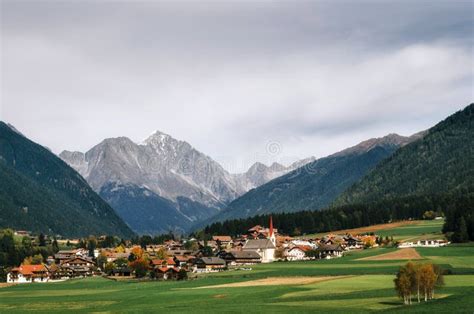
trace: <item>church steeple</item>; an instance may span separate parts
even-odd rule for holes
[[[272,216],[270,216],[269,227],[269,234],[270,238],[272,236],[274,232],[273,231],[273,225]]]
[[[274,233],[273,226],[272,216],[270,216],[269,225],[269,230],[268,237],[275,246],[276,244],[276,238]]]

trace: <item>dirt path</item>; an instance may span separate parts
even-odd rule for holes
[[[0,288],[4,288],[15,285],[14,283],[0,283]]]
[[[367,260],[377,261],[388,260],[411,260],[422,259],[422,258],[417,251],[413,248],[403,248],[405,249],[400,249],[396,251],[384,254],[368,257],[357,259],[358,261]]]
[[[261,279],[249,281],[232,283],[219,285],[207,286],[192,288],[195,289],[219,288],[240,287],[263,286],[286,285],[305,285],[320,282],[350,277],[351,276],[331,276],[317,277],[301,276],[299,277],[272,277]]]

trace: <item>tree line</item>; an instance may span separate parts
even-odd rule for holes
[[[455,194],[412,196],[372,203],[347,205],[315,211],[304,211],[292,213],[272,213],[274,226],[279,229],[280,233],[294,236],[356,228],[395,221],[411,219],[423,219],[427,211],[443,212],[447,218],[443,231],[449,234],[454,242],[461,242],[474,240],[474,217],[472,213],[474,208],[474,193],[462,195]],[[207,235],[215,235],[224,234],[236,236],[246,232],[250,228],[256,225],[268,225],[269,214],[240,219],[229,220],[222,222],[216,222],[205,227],[201,232]],[[192,235],[200,234],[197,232]]]

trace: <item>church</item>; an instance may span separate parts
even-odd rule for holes
[[[246,242],[242,249],[244,251],[255,251],[260,255],[262,259],[262,263],[269,263],[275,261],[276,239],[275,233],[273,227],[272,217],[270,216],[269,226],[269,230],[267,238],[261,239],[251,239]]]

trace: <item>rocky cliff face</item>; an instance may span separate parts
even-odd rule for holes
[[[144,210],[148,213],[152,211],[153,204],[143,200],[147,193],[150,197],[168,200],[174,204],[175,211],[168,213],[180,218],[182,214],[189,223],[208,218],[239,196],[252,189],[292,170],[293,165],[288,167],[275,163],[269,167],[258,163],[253,166],[245,174],[230,174],[219,164],[211,158],[192,147],[189,143],[175,139],[169,135],[157,131],[141,143],[136,143],[125,137],[106,139],[85,153],[65,151],[60,154],[61,158],[80,173],[97,192],[116,208],[125,220],[130,220],[129,211]],[[157,217],[163,216],[163,206],[169,209],[169,203],[157,202],[156,211],[160,213]],[[171,226],[170,220],[162,218],[167,221],[166,226],[161,225],[158,218],[156,222],[158,231]],[[140,189],[147,192],[139,197],[134,197]],[[140,230],[139,223],[134,226],[138,233],[146,230]],[[185,229],[182,223],[175,225],[180,229]],[[150,231],[150,227],[147,223],[146,232]],[[131,205],[136,200],[135,207]]]
[[[186,142],[175,140],[171,136],[157,132],[138,145],[126,137],[107,139],[100,143],[84,154],[77,152],[62,152],[60,157],[82,174],[94,189],[98,191],[105,185],[109,183],[128,184],[146,188],[163,197],[175,201],[180,195],[210,206],[220,207],[245,191],[236,184],[233,177],[228,173],[216,162],[209,157],[199,152]]]

